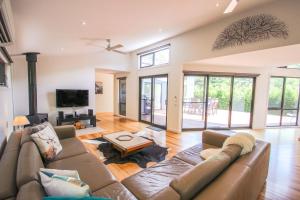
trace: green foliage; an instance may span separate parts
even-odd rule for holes
[[[233,105],[233,111],[251,112],[252,88],[252,78],[234,78]],[[218,100],[218,109],[228,109],[229,107],[230,96],[231,84],[231,77],[210,77],[209,88],[209,94],[210,100]],[[205,88],[204,78],[199,78],[195,80],[194,96],[203,101],[205,94],[204,92]]]
[[[298,104],[299,92],[299,79],[297,78],[286,78],[285,88],[284,101],[284,108],[290,109],[294,109],[297,108]],[[284,78],[280,78],[274,77],[270,80],[269,101],[269,107],[273,107],[280,108],[281,106],[282,97],[283,87]]]

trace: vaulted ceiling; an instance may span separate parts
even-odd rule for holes
[[[108,38],[112,39],[112,45],[120,43],[125,46],[119,50],[127,51],[131,51],[190,30],[233,14],[222,14],[230,0],[12,0],[12,4],[16,33],[16,44],[13,49],[13,53],[21,53],[27,51],[36,51],[46,54],[79,54],[101,52],[106,44],[104,41],[89,42],[80,38]],[[240,12],[273,0],[241,0],[237,8],[234,12]]]

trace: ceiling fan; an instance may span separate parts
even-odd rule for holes
[[[227,7],[226,8],[224,12],[224,14],[230,13],[233,12],[233,11],[236,7],[238,4],[240,0],[231,0],[231,1]]]
[[[105,50],[110,51],[111,51],[122,54],[127,54],[127,53],[116,49],[122,48],[123,46],[122,44],[118,44],[113,46],[111,44],[111,39],[94,38],[81,38],[81,40],[84,40],[88,42],[85,44],[98,47],[104,47],[96,44],[94,43],[98,41],[103,41],[103,40],[107,42],[106,48],[105,46],[104,48]]]

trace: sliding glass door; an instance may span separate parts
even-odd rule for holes
[[[140,120],[143,121],[151,123],[152,119],[152,78],[141,78],[140,81]]]
[[[231,123],[231,127],[250,127],[251,125],[251,120],[253,97],[254,85],[254,80],[253,78],[241,77],[234,77],[233,83],[232,102]]]
[[[207,77],[205,76],[184,76],[184,86],[183,107],[183,117],[182,128],[185,129],[191,129],[195,128],[199,129],[203,129],[205,125],[205,119],[206,99],[206,95]]]
[[[299,78],[279,77],[271,77],[270,81],[269,96],[268,112],[267,119],[267,126],[294,126],[298,125],[299,105],[299,98],[300,80]]]
[[[212,129],[216,128],[220,129],[225,128],[229,128],[229,115],[231,92],[231,77],[213,76],[209,76],[208,79],[208,85],[209,83],[208,90],[207,112],[207,128],[211,128]]]
[[[167,121],[167,87],[168,79],[165,75],[164,77],[154,77],[153,80],[154,87],[153,94],[153,119],[152,123],[155,125],[161,126],[162,127],[166,127]]]
[[[141,77],[140,80],[140,106],[139,117],[140,121],[156,126],[163,128],[166,128],[167,120],[167,100],[168,94],[167,96],[168,79],[167,75],[159,75],[155,76]]]
[[[184,86],[183,109],[182,129],[187,130],[189,129],[194,130],[210,128],[211,129],[245,128],[251,127],[252,119],[252,111],[255,81],[255,77],[251,77],[232,75],[217,75],[210,74],[206,75],[184,75]]]

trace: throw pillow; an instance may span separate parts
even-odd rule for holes
[[[80,180],[79,174],[78,171],[74,170],[64,170],[52,169],[44,168],[40,168],[40,171],[45,172],[51,173],[62,176],[67,176],[75,178]]]
[[[42,130],[36,133],[32,134],[31,133],[31,137],[37,145],[41,153],[45,160],[50,161],[54,159],[56,155],[62,151],[62,147],[56,134],[54,130],[47,126]]]
[[[32,133],[36,133],[42,130],[47,127],[50,127],[55,133],[53,126],[50,124],[52,123],[46,122],[43,123],[38,125],[33,126],[31,129]]]
[[[40,169],[40,173],[41,182],[48,196],[69,196],[84,197],[89,196],[90,190],[89,186],[85,183],[80,180],[79,176],[77,171],[73,172],[68,170],[50,170]],[[67,175],[62,175],[65,174]],[[72,176],[67,176],[70,175]]]
[[[220,148],[215,148],[217,149],[211,148],[203,150],[200,152],[200,156],[204,159],[206,160],[211,157],[218,154],[218,153],[222,151],[222,149]]]

